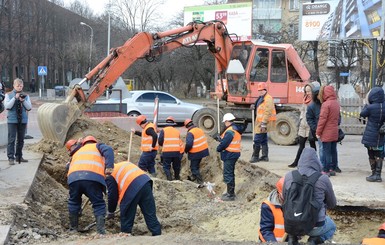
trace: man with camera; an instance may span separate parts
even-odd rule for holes
[[[24,145],[24,141],[25,131],[27,126],[28,120],[28,116],[27,111],[30,111],[32,109],[32,105],[29,96],[23,92],[23,82],[20,78],[16,78],[13,83],[13,90],[5,95],[5,101],[4,105],[6,110],[8,110],[7,120],[8,128],[8,139],[7,154],[10,165],[15,165],[15,160],[20,163],[23,162],[28,162],[28,160],[25,160],[22,155],[22,150]],[[15,141],[16,143],[16,153],[15,150]]]

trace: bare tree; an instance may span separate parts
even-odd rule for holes
[[[125,29],[128,35],[131,36],[135,33],[138,32],[148,31],[157,18],[156,13],[159,7],[163,4],[163,0],[149,0],[145,1],[141,0],[118,0],[111,4],[111,9],[115,19],[120,22],[121,27]]]

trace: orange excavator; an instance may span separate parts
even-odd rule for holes
[[[194,45],[203,42],[207,44],[207,48],[215,58],[218,78],[215,95],[221,98],[219,116],[231,111],[245,126],[252,121],[250,105],[254,103],[258,96],[257,85],[262,82],[266,83],[269,92],[274,98],[277,111],[277,131],[269,135],[275,143],[284,145],[293,144],[296,138],[299,115],[295,105],[302,103],[303,87],[311,76],[291,44],[271,44],[255,41],[233,41],[224,24],[219,21],[213,21],[205,22],[195,21],[184,27],[154,34],[143,32],[137,34],[127,41],[123,46],[111,49],[109,55],[87,74],[79,84],[75,85],[65,101],[61,104],[47,103],[40,106],[38,110],[38,123],[44,138],[53,140],[64,144],[68,130],[84,111],[89,107],[114,83],[116,79],[138,59],[145,59],[150,62],[163,53],[171,51],[181,47]],[[216,133],[221,123],[217,121],[218,111],[215,106],[208,106],[196,112],[193,116],[194,123],[210,134]],[[83,91],[81,84],[88,81],[92,82],[91,88],[87,92]]]

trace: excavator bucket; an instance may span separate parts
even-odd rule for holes
[[[76,103],[70,102],[65,102],[61,104],[55,103],[46,103],[42,105],[38,109],[38,123],[44,139],[49,139],[58,142],[63,146],[66,139],[67,133],[70,127],[81,115],[81,111]]]

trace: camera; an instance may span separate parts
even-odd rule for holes
[[[28,95],[21,93],[19,94],[19,98],[24,99],[26,99],[24,98]]]

